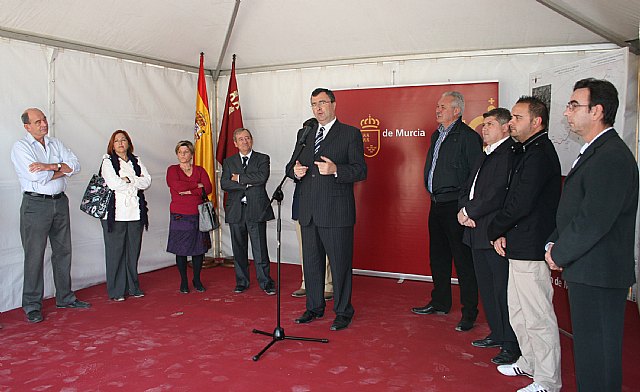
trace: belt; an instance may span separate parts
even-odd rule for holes
[[[444,204],[458,201],[458,193],[456,192],[451,192],[447,193],[443,193],[434,195],[435,194],[430,194],[431,201],[434,203],[440,204]]]
[[[64,194],[64,192],[52,195],[42,194],[34,192],[29,192],[25,191],[24,194],[29,196],[47,199],[60,199]]]

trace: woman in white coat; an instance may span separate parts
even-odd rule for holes
[[[124,301],[126,294],[137,298],[143,297],[144,293],[140,288],[137,270],[142,241],[143,228],[148,230],[148,209],[143,191],[151,185],[151,178],[146,168],[139,158],[133,154],[134,148],[130,137],[125,130],[117,130],[111,136],[107,149],[107,153],[103,158],[101,173],[108,187],[115,192],[111,199],[105,218],[101,221],[105,245],[106,277],[106,284],[109,298],[115,301]]]

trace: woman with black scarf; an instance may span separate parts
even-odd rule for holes
[[[143,191],[151,185],[151,178],[146,168],[138,157],[133,154],[134,148],[128,133],[123,130],[117,130],[111,136],[107,149],[107,154],[103,158],[101,173],[108,187],[114,191],[105,218],[101,221],[105,245],[106,275],[106,282],[109,298],[115,301],[124,301],[126,294],[139,298],[144,296],[144,292],[140,289],[137,270],[139,257],[141,249],[143,228],[148,230],[148,209]]]

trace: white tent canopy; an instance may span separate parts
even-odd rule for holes
[[[179,139],[192,139],[199,51],[207,54],[207,67],[215,75],[230,68],[232,53],[237,53],[238,83],[245,125],[254,132],[255,148],[272,156],[272,173],[267,189],[270,193],[279,181],[302,121],[310,116],[307,96],[314,87],[345,88],[490,80],[500,81],[500,104],[509,107],[519,95],[529,92],[529,73],[582,59],[626,45],[636,51],[640,16],[638,1],[611,0],[604,6],[598,0],[544,1],[461,1],[442,11],[442,4],[425,1],[335,1],[315,2],[286,0],[202,1],[177,2],[141,0],[133,2],[60,0],[53,2],[0,0],[0,90],[0,127],[4,136],[0,142],[0,191],[1,197],[0,274],[3,280],[0,311],[20,306],[22,283],[22,250],[19,234],[20,189],[9,156],[12,143],[24,134],[19,117],[25,107],[41,107],[51,121],[50,131],[77,154],[84,169],[68,183],[74,252],[72,275],[76,289],[104,281],[103,241],[99,223],[76,208],[91,174],[96,171],[110,135],[116,129],[128,129],[138,153],[154,179],[146,194],[150,209],[150,230],[144,234],[140,272],[173,264],[173,255],[165,253],[169,196],[164,179],[166,167],[175,162],[173,147]],[[291,185],[287,185],[283,209],[283,262],[298,262],[298,250],[290,215]],[[229,76],[226,70],[215,83],[209,80],[209,94],[215,127],[219,126]],[[275,258],[275,222],[268,223],[271,257]],[[53,294],[50,261],[46,260],[46,296]],[[222,227],[222,252],[231,254],[227,226]],[[548,6],[572,16],[570,20]]]
[[[639,0],[538,0],[465,0],[447,3],[417,0],[388,1],[384,0],[326,0],[321,2],[297,0],[206,0],[192,0],[180,2],[165,0],[138,0],[133,2],[84,0],[61,0],[46,2],[35,0],[0,0],[0,35],[21,34],[79,44],[83,46],[196,67],[199,62],[196,53],[205,52],[215,62],[223,54],[222,63],[228,70],[232,52],[242,56],[240,68],[253,68],[322,62],[329,60],[346,60],[466,51],[557,46],[611,42],[618,44],[633,40],[637,49],[640,8]],[[229,32],[228,49],[224,54],[225,38]]]

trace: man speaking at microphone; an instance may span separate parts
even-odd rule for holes
[[[335,331],[347,328],[351,322],[354,314],[354,309],[351,303],[353,246],[355,218],[355,203],[353,184],[366,179],[367,171],[361,134],[357,128],[339,122],[335,115],[336,103],[333,91],[323,88],[316,88],[311,95],[311,107],[318,124],[305,136],[305,129],[300,130],[297,139],[304,143],[297,161],[294,155],[286,167],[287,175],[295,180],[299,189],[299,223],[301,227],[304,268],[304,278],[306,286],[306,311],[294,322],[299,323],[308,323],[323,316],[326,305],[324,295],[325,257],[328,257],[333,278],[334,292],[334,309],[336,317],[329,329]]]

